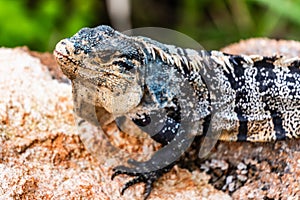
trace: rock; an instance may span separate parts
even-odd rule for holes
[[[237,169],[240,170],[247,169],[247,167],[244,163],[240,162],[237,166]]]

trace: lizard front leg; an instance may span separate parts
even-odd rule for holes
[[[118,166],[114,168],[114,172],[112,176],[113,180],[117,175],[124,174],[135,177],[135,178],[125,184],[120,193],[123,194],[125,190],[131,186],[141,182],[145,183],[145,190],[144,194],[146,199],[150,194],[152,189],[153,183],[164,174],[170,171],[180,157],[190,145],[195,137],[189,135],[191,132],[185,128],[188,126],[182,124],[187,120],[180,120],[180,108],[165,108],[167,113],[165,118],[163,127],[154,135],[150,133],[151,137],[155,140],[161,143],[164,146],[154,154],[151,159],[145,162],[138,162],[133,160],[129,160],[128,163],[132,165],[132,167],[122,166]],[[147,131],[147,127],[151,122],[151,116],[144,115],[143,119],[132,119],[138,125],[145,131]]]

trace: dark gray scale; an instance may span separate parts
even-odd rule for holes
[[[235,70],[229,74],[224,70],[224,74],[228,79],[232,88],[236,91],[235,104],[234,112],[236,113],[239,121],[238,133],[237,138],[238,141],[247,141],[248,125],[248,117],[247,113],[249,113],[249,109],[253,108],[243,106],[248,103],[251,99],[252,92],[251,87],[257,87],[254,85],[247,86],[246,82],[249,78],[245,72],[247,68],[252,67],[256,67],[258,72],[256,77],[257,81],[261,81],[258,83],[262,83],[261,80],[264,79],[268,79],[271,77],[275,78],[273,71],[274,67],[271,63],[275,60],[266,60],[266,58],[263,60],[255,62],[254,66],[243,67],[243,64],[247,62],[244,60],[243,56],[233,55],[226,55],[229,56],[229,60]],[[271,86],[270,84],[273,84],[273,81],[269,81],[269,85],[259,84],[259,89],[260,91]],[[265,70],[271,73],[265,73],[263,77],[259,71]],[[265,76],[268,74],[270,77]],[[259,96],[261,94],[255,94]]]
[[[281,140],[286,139],[286,131],[283,125],[283,114],[286,110],[291,109],[293,104],[297,104],[299,101],[300,86],[298,81],[300,78],[299,62],[295,62],[287,68],[286,66],[275,66],[274,63],[281,58],[275,57],[264,57],[260,60],[254,62],[253,66],[249,66],[243,67],[243,63],[245,63],[243,56],[232,56],[228,55],[230,62],[234,68],[233,73],[228,73],[224,70],[224,74],[228,79],[232,88],[236,91],[235,104],[236,105],[234,110],[237,114],[239,121],[238,135],[237,136],[239,141],[247,141],[249,114],[254,107],[247,107],[243,106],[252,101],[257,101],[265,105],[262,112],[270,112],[276,137],[276,140]],[[253,82],[258,84],[252,84],[246,83],[250,78],[246,71],[247,67],[254,69],[256,74],[253,80]],[[284,89],[287,93],[281,93]],[[288,89],[282,88],[288,86]],[[258,97],[253,99],[253,96]],[[256,90],[256,93],[252,92]]]
[[[283,115],[287,110],[294,109],[292,104],[298,104],[300,98],[295,95],[300,92],[300,87],[296,80],[300,78],[299,62],[296,62],[292,65],[288,67],[284,66],[275,66],[274,64],[278,57],[265,57],[260,61],[254,62],[254,67],[258,68],[258,72],[256,77],[256,81],[260,83],[259,87],[259,91],[263,94],[262,100],[265,104],[265,110],[270,112],[274,126],[275,136],[276,134],[276,140],[281,140],[286,139],[286,131],[283,125]],[[280,92],[284,90],[284,93]],[[288,86],[288,88],[285,87]]]
[[[174,107],[168,107],[164,108],[164,112],[163,113],[159,113],[159,111],[155,111],[150,114],[145,114],[145,113],[141,115],[140,114],[135,118],[132,119],[135,124],[142,130],[150,135],[152,139],[153,139],[157,142],[161,143],[162,145],[166,145],[171,141],[172,141],[180,127],[181,116],[180,115],[180,107],[176,101],[178,100],[174,99],[173,102],[178,106]]]
[[[254,62],[254,68],[255,66],[258,70],[258,74],[257,72],[256,80],[260,83],[259,87],[259,91],[263,94],[262,99],[262,100],[265,104],[266,105],[264,109],[267,111],[270,111],[272,119],[277,140],[281,140],[286,138],[285,131],[282,124],[282,120],[281,111],[277,108],[273,108],[268,105],[276,103],[274,101],[276,97],[277,96],[281,95],[271,89],[278,87],[275,81],[278,77],[274,71],[275,67],[273,63],[275,62],[276,58],[277,57],[273,57],[269,58],[266,57],[261,60],[256,62]]]

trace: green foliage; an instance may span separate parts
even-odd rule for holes
[[[284,0],[286,1],[278,0],[248,0],[250,1],[259,3],[264,5],[268,7],[277,14],[281,14],[284,18],[288,19],[300,25],[300,4],[299,0]]]
[[[65,37],[72,33],[76,32],[80,28],[88,24],[93,18],[89,11],[92,10],[94,1],[87,1],[83,4],[80,0],[63,1],[47,0],[40,1],[20,0],[0,0],[0,45],[11,47],[22,45],[26,45],[35,50],[45,51],[46,50],[52,50],[56,42],[63,37]]]
[[[217,49],[229,43],[252,37],[267,37],[289,39],[299,40],[300,16],[300,0],[232,0],[212,1],[206,0],[202,1],[192,0],[185,1],[179,9],[181,10],[180,21],[178,28],[181,31],[193,37],[203,45],[204,47]]]
[[[220,0],[216,1],[206,0],[187,0],[183,1],[177,0],[149,0],[145,1],[135,0],[131,0],[132,10],[132,21],[133,27],[154,26],[169,28],[178,30],[192,37],[208,49],[217,49],[227,44],[243,39],[251,37],[267,37],[291,39],[299,40],[300,16],[300,0]],[[107,14],[105,0],[45,0],[41,1],[37,0],[0,0],[0,46],[12,47],[25,45],[34,50],[43,51],[52,51],[56,43],[62,38],[72,35],[82,27],[87,26],[91,27],[101,24],[109,24],[109,19]]]

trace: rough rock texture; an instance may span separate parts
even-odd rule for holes
[[[221,49],[221,51],[233,54],[244,54],[248,55],[253,54],[269,56],[273,56],[274,54],[283,55],[289,57],[300,57],[300,43],[297,41],[275,40],[273,39],[263,38],[252,38],[254,39],[242,40],[237,43],[229,45],[228,46]]]
[[[31,52],[23,48],[9,49],[1,48],[0,53],[0,177],[0,199],[139,199],[143,190],[142,184],[132,187],[125,192],[124,196],[120,196],[120,187],[130,178],[126,176],[120,176],[111,181],[112,168],[117,164],[118,160],[110,157],[96,157],[97,151],[105,152],[105,147],[98,150],[92,155],[87,151],[76,131],[72,110],[71,86],[65,83],[65,79],[56,66],[51,55]],[[187,170],[176,167],[157,182],[149,199],[298,199],[300,195],[300,143],[298,139],[293,141],[282,141],[274,143],[257,143],[219,142],[207,159],[197,162],[198,168],[191,172]],[[292,41],[281,41],[265,39],[249,39],[222,49],[227,53],[272,55],[277,52],[289,56],[300,56],[300,43]],[[113,139],[112,143],[125,147],[130,152],[146,152],[150,153],[158,147],[147,139],[132,138],[116,131],[115,124],[109,124],[105,129]],[[98,160],[111,160],[103,166]]]

